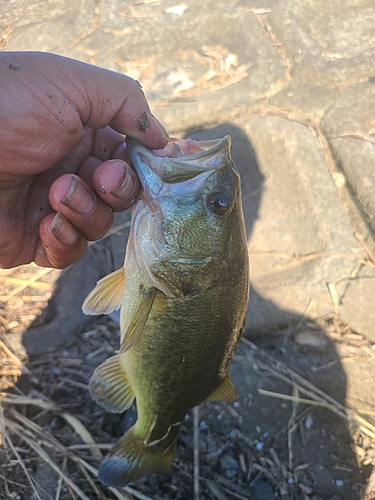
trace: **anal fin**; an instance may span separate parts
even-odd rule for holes
[[[124,275],[124,269],[121,268],[109,274],[97,282],[96,286],[87,297],[84,302],[82,308],[83,312],[88,315],[93,315],[108,314],[114,310],[118,309],[121,305],[123,296],[125,282]]]
[[[102,406],[108,410],[116,413],[121,412],[130,407],[135,397],[134,393],[127,379],[127,377],[121,362],[121,355],[118,354],[108,359],[96,368],[91,378],[89,386],[90,391],[94,399]]]
[[[230,379],[229,371],[224,378],[220,384],[215,390],[205,401],[221,401],[236,402],[238,399],[234,388]]]

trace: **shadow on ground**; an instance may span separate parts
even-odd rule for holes
[[[311,320],[281,309],[271,302],[265,299],[252,287],[250,294],[249,309],[256,309],[258,314],[262,313],[285,328],[273,333],[253,331],[251,325],[251,312],[248,316],[244,336],[253,340],[268,353],[304,377],[342,404],[345,404],[346,390],[346,376],[335,348],[334,342],[325,334],[321,327]],[[359,499],[359,483],[361,474],[358,467],[356,457],[353,452],[352,437],[345,422],[328,410],[300,405],[297,431],[290,451],[292,459],[291,466],[307,473],[306,484],[314,484],[314,491],[322,496],[338,494],[347,499]],[[235,361],[232,365],[232,378],[243,406],[242,432],[266,434],[280,451],[285,461],[289,462],[288,437],[288,424],[293,411],[292,403],[259,395],[258,389],[263,389],[284,394],[291,394],[291,387],[252,367],[251,363],[246,366]],[[211,129],[189,131],[185,136],[200,140],[212,139],[226,135],[230,135],[232,139],[232,157],[241,177],[242,194],[248,241],[250,241],[253,227],[258,215],[265,179],[259,168],[255,152],[245,133],[238,126],[227,123]],[[294,341],[295,334],[302,331],[311,331],[313,336],[319,339],[315,346],[298,346]]]
[[[352,446],[352,438],[345,421],[327,410],[299,404],[295,411],[291,402],[259,394],[258,388],[282,394],[291,394],[291,386],[261,371],[248,351],[234,361],[231,368],[232,378],[239,395],[239,405],[227,422],[223,422],[230,436],[231,428],[259,443],[259,454],[264,450],[264,459],[267,460],[267,453],[271,450],[279,457],[281,469],[288,475],[297,478],[305,495],[320,495],[316,498],[355,500],[360,498],[360,485],[363,481]],[[346,377],[333,342],[319,326],[310,321],[283,310],[263,298],[252,288],[250,305],[266,315],[279,318],[279,323],[286,327],[275,333],[254,332],[251,328],[251,314],[248,318],[245,336],[254,340],[265,351],[284,363],[341,403],[345,405],[346,389]],[[112,236],[90,249],[80,262],[63,272],[56,284],[55,292],[46,310],[18,341],[18,349],[32,356],[55,350],[74,342],[78,332],[85,328],[92,318],[84,316],[81,311],[81,304],[98,279],[118,267],[113,256],[113,248],[117,246],[122,251],[125,247],[124,239]],[[226,135],[232,136],[232,156],[241,176],[247,234],[250,240],[261,202],[264,178],[259,169],[255,153],[245,133],[238,127],[228,123],[211,129],[190,131],[186,135],[198,140],[214,139]],[[320,341],[314,346],[296,345],[295,336],[302,329],[309,329]],[[212,405],[203,405],[200,419],[213,422]],[[272,486],[272,481],[259,471],[260,479]],[[253,499],[264,498],[258,495],[255,490]],[[291,421],[295,428],[290,432]]]

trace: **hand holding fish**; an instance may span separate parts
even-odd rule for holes
[[[163,148],[167,142],[165,131],[151,113],[145,97],[138,83],[128,77],[59,56],[41,53],[10,53],[2,52],[0,59],[0,267],[8,268],[34,261],[41,266],[63,268],[78,260],[86,250],[87,241],[101,238],[108,230],[113,220],[113,212],[128,209],[140,189],[136,176],[129,166],[123,134],[137,138],[144,146],[154,149]]]

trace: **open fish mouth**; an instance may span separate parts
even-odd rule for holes
[[[177,158],[185,157],[186,156],[201,155],[207,151],[214,149],[216,145],[220,145],[223,139],[219,139],[204,141],[196,141],[190,138],[186,139],[176,138],[169,138],[168,143],[163,149],[157,150],[152,150],[156,155],[160,157]]]
[[[186,139],[170,138],[167,145],[163,149],[150,151],[144,147],[136,140],[131,138],[127,138],[127,143],[130,149],[139,157],[143,158],[150,168],[163,182],[168,183],[182,182],[192,178],[202,173],[219,169],[230,161],[230,149],[231,139],[228,135],[223,138],[214,140],[200,141],[196,141],[192,139]]]

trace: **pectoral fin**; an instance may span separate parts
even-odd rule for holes
[[[120,349],[120,353],[124,353],[136,344],[142,333],[144,328],[156,296],[158,289],[152,288],[141,296],[134,317],[127,330],[123,338]]]
[[[91,378],[89,386],[90,391],[95,400],[102,406],[108,410],[116,413],[121,412],[129,408],[133,401],[135,396],[133,391],[127,379],[127,377],[121,362],[121,355],[118,354],[108,359],[96,368]]]
[[[82,308],[83,312],[88,315],[93,315],[108,314],[114,310],[118,309],[121,305],[124,289],[125,282],[124,277],[124,271],[122,267],[116,271],[111,273],[98,281],[96,286],[84,301]]]
[[[228,371],[220,385],[217,388],[205,401],[221,401],[236,402],[238,399],[234,388],[230,379],[229,373]]]

